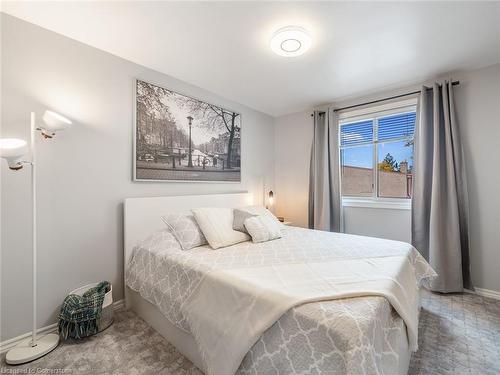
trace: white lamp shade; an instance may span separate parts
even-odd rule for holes
[[[15,170],[23,168],[21,162],[23,157],[28,153],[28,149],[27,142],[21,139],[11,138],[4,138],[0,140],[0,157],[6,159],[7,162],[10,168]]]
[[[46,110],[42,118],[45,126],[41,127],[43,131],[44,130],[48,132],[54,132],[62,130],[69,128],[73,124],[70,120],[59,114],[49,110]]]

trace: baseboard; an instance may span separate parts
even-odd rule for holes
[[[475,288],[475,290],[471,290],[465,289],[465,292],[479,295],[485,297],[491,298],[493,299],[500,300],[500,292],[492,290],[480,288]]]
[[[31,335],[31,331],[27,333],[23,334],[13,338],[0,342],[0,354],[5,352],[9,350],[20,342],[27,338]],[[37,335],[42,335],[50,333],[57,331],[58,323],[55,323],[50,325],[37,329]],[[125,305],[125,300],[121,299],[113,303],[113,310],[115,311],[123,309]]]
[[[121,299],[113,303],[113,307],[114,311],[120,310],[124,308],[125,306],[125,299]]]

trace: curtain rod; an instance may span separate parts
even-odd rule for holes
[[[420,90],[416,91],[398,95],[372,101],[344,107],[334,109],[334,113],[339,111],[358,107],[366,105],[373,104],[380,102],[399,98],[403,97],[417,94],[421,92]],[[452,84],[453,86],[461,84],[460,83],[460,81],[453,81]],[[426,89],[431,90],[434,89],[431,87]],[[310,115],[313,116],[313,114]]]

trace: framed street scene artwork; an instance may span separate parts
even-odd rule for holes
[[[136,79],[134,181],[194,181],[217,182],[241,182],[241,115],[231,110],[186,96],[156,85]]]

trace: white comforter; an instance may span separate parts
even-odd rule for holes
[[[179,311],[167,315],[179,325],[190,330],[197,340],[206,365],[205,371],[214,374],[230,374],[236,371],[243,357],[259,337],[291,307],[307,302],[357,296],[380,295],[387,298],[406,323],[411,348],[416,349],[416,329],[418,318],[418,305],[417,288],[422,279],[432,277],[434,273],[418,253],[408,244],[371,238],[290,228],[286,232],[283,239],[262,244],[239,244],[237,251],[229,248],[211,252],[201,248],[178,255],[178,260],[190,271],[181,273],[191,282],[183,281],[186,291],[177,291],[184,295],[184,303],[179,304]],[[133,288],[136,278],[144,279],[145,274],[139,275],[141,269],[132,267],[126,283]],[[147,274],[153,270],[142,270]]]

